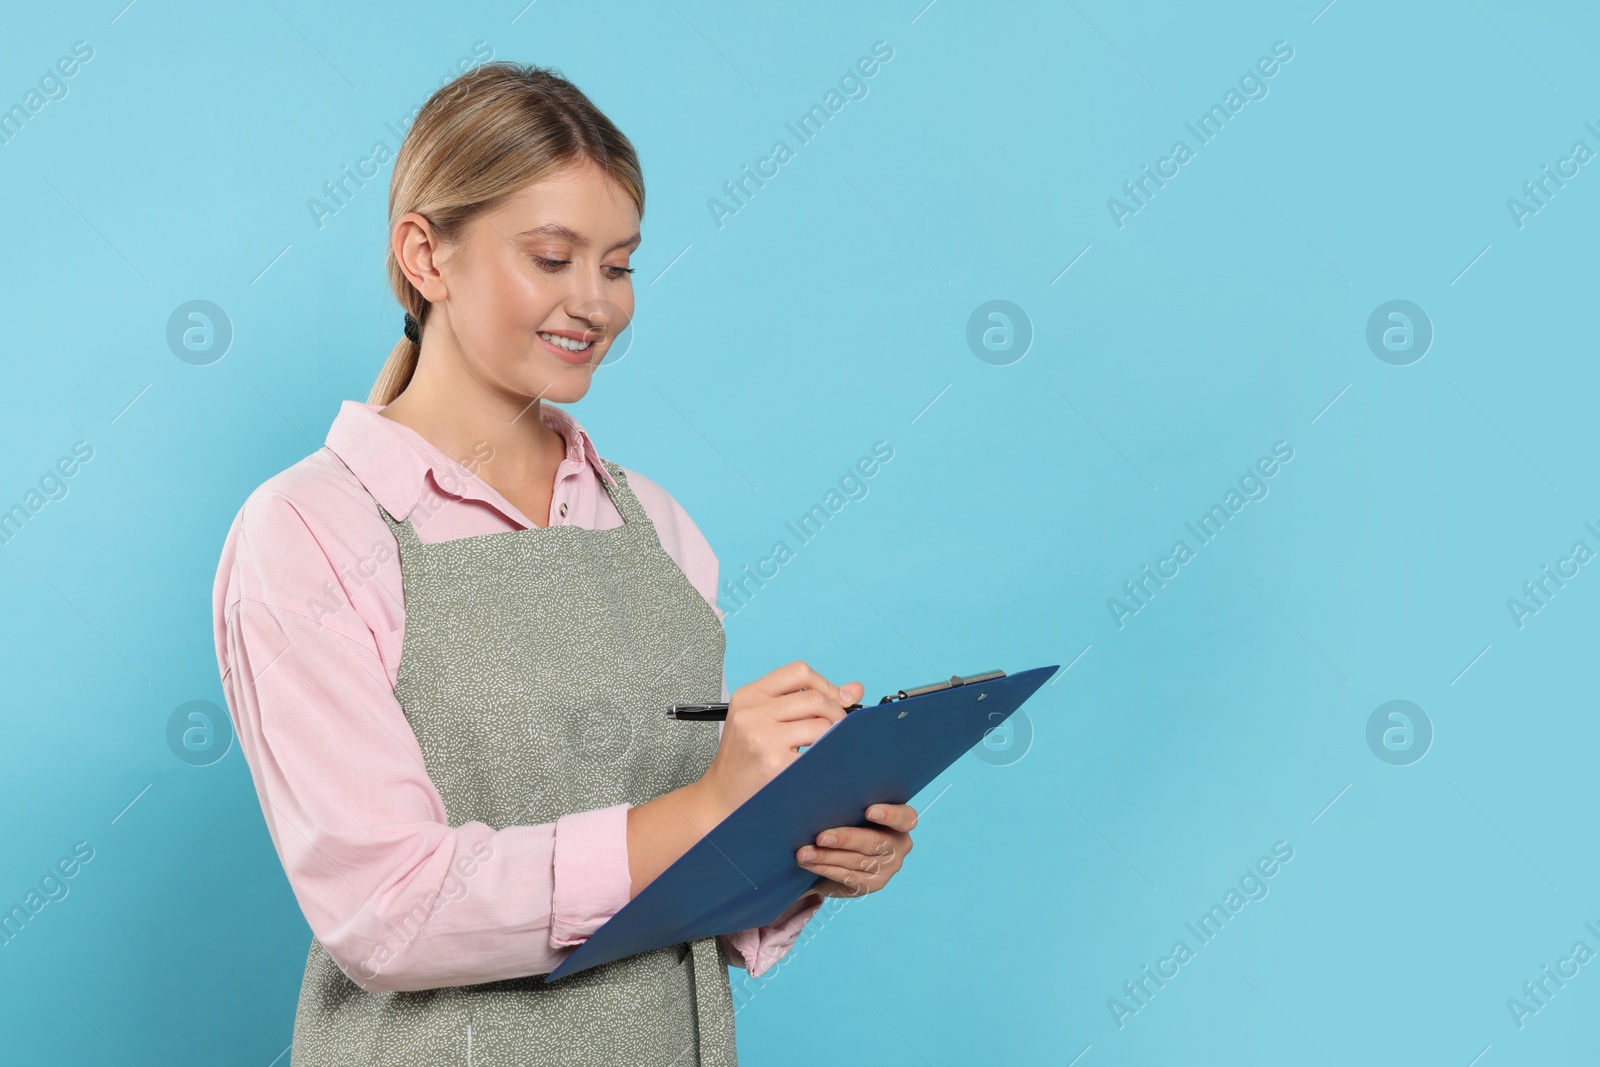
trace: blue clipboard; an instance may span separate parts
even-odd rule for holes
[[[544,980],[548,983],[586,969],[651,949],[768,924],[822,878],[798,865],[794,853],[827,827],[874,826],[862,814],[871,803],[906,803],[1023,704],[1059,667],[1053,664],[1008,676],[998,671],[906,690],[846,714],[780,773],[702,838],[566,957]],[[684,729],[710,728],[685,722]]]

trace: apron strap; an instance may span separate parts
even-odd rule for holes
[[[731,1001],[723,999],[731,996],[726,980],[727,968],[717,938],[712,936],[692,940],[690,944],[694,1007],[697,1021],[699,1065],[703,1067],[733,1067],[736,1044]]]
[[[628,485],[625,473],[618,464],[602,458],[601,462],[616,481],[615,486],[602,482],[624,522],[638,542],[651,549],[660,547],[655,528],[637,497]]]
[[[420,541],[410,520],[396,521],[382,505],[378,503],[378,509],[382,517],[389,526],[397,541],[403,549],[421,545]]]

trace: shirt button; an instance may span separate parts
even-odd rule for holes
[[[568,510],[568,506],[564,501],[559,508],[559,513],[562,517],[566,516]]]

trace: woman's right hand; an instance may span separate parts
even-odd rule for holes
[[[865,688],[856,680],[837,687],[804,662],[797,659],[732,692],[718,750],[699,783],[719,820],[736,809],[798,757],[800,748],[815,743],[830,726],[844,717],[844,709],[859,702]]]

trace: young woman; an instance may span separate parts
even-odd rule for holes
[[[735,1064],[729,963],[759,975],[787,951],[824,898],[881,890],[910,849],[916,813],[909,805],[876,805],[863,814],[876,826],[833,828],[795,856],[819,881],[770,925],[645,952],[547,984],[541,977],[863,696],[860,682],[838,686],[797,660],[727,694],[715,555],[687,513],[654,481],[605,459],[564,404],[579,400],[634,307],[628,257],[640,242],[643,183],[633,146],[568,80],[538,68],[495,62],[440,88],[419,113],[393,165],[388,269],[407,327],[366,403],[344,402],[322,449],[265,482],[247,499],[226,538],[214,592],[215,634],[224,690],[276,850],[313,933],[298,1003],[291,1056],[295,1067],[360,1064]],[[666,719],[669,704],[729,700],[722,727]]]

